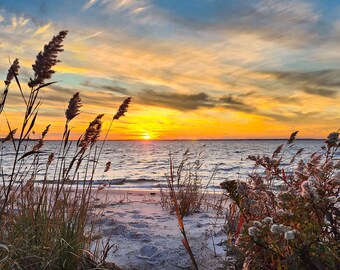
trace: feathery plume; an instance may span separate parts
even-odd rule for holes
[[[51,166],[50,165],[54,159],[54,153],[51,153],[48,158],[47,165],[47,166]]]
[[[63,47],[62,43],[68,32],[68,31],[64,30],[59,32],[59,34],[53,37],[51,41],[46,45],[44,47],[44,51],[39,52],[36,58],[35,64],[31,65],[35,73],[34,79],[30,79],[28,86],[32,88],[43,84],[45,79],[50,79],[52,74],[56,72],[51,68],[59,62],[61,61],[57,59],[57,53],[63,51],[62,47]]]
[[[19,65],[19,60],[17,59],[15,59],[8,71],[6,80],[4,82],[7,87],[11,82],[15,76],[16,75],[17,77],[20,66]]]
[[[33,151],[35,151],[35,152],[39,150],[43,147],[44,143],[44,139],[46,135],[48,132],[50,125],[48,125],[45,129],[42,134],[42,136],[38,141],[33,147]]]
[[[111,162],[109,160],[106,164],[104,172],[106,172],[110,170],[111,166]]]
[[[31,176],[31,177],[26,183],[23,187],[22,190],[24,193],[27,193],[31,191],[34,185],[34,175]]]
[[[131,101],[131,97],[129,97],[124,100],[124,101],[120,106],[117,112],[114,116],[113,118],[114,120],[118,120],[120,117],[124,116],[127,111],[129,105]]]
[[[294,131],[296,132],[293,132],[288,140],[287,144],[289,144],[293,143],[296,139],[297,135],[299,131]]]
[[[65,113],[68,122],[70,121],[79,114],[80,114],[80,110],[79,110],[82,106],[81,99],[79,93],[80,92],[78,92],[73,95],[74,96],[70,99],[69,103],[68,108]]]
[[[339,137],[340,133],[338,132],[334,132],[330,133],[325,141],[325,143],[329,146],[327,147],[332,147],[336,146],[339,141]]]
[[[44,139],[48,132],[50,127],[50,123],[49,126],[48,124],[42,134],[42,139]]]
[[[99,114],[91,123],[90,121],[89,127],[88,127],[82,140],[79,145],[82,149],[82,151],[85,151],[90,143],[92,144],[96,142],[100,135],[102,124],[101,118],[105,115],[103,114]]]
[[[2,138],[2,143],[6,142],[7,141],[11,141],[13,139],[15,132],[16,134],[17,129],[12,129],[14,130],[11,130],[7,136],[3,139]]]
[[[5,86],[6,86],[4,91],[1,95],[0,108],[0,113],[2,112],[5,104],[8,92],[8,87],[13,79],[14,77],[18,75],[19,68],[20,68],[18,59],[15,59],[8,71],[8,72],[5,82],[4,80]]]

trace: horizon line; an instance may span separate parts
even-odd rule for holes
[[[263,140],[270,141],[276,141],[289,140],[286,138],[223,138],[219,139],[107,139],[106,141],[145,141],[143,142],[152,141],[265,141]],[[308,140],[312,141],[319,140],[324,140],[324,138],[310,138],[306,137],[308,138],[298,138],[295,140]],[[44,141],[60,141],[62,140],[56,139],[47,139]],[[75,139],[73,140],[68,140],[71,141],[76,141],[79,139]],[[39,140],[37,139],[30,139],[33,140]],[[105,140],[96,140],[99,141],[103,141]]]

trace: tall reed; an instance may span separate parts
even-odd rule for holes
[[[0,108],[0,114],[4,109],[10,83],[15,79],[25,105],[25,109],[21,127],[17,129],[11,127],[10,119],[5,119],[10,133],[1,142],[1,151],[9,148],[11,143],[15,153],[12,162],[10,172],[5,172],[1,162],[2,184],[0,191],[0,269],[89,269],[95,267],[99,269],[119,269],[112,264],[108,267],[105,261],[109,246],[107,246],[102,255],[91,253],[91,247],[99,232],[94,227],[90,218],[90,214],[93,209],[93,199],[92,192],[95,169],[101,158],[96,143],[101,134],[102,120],[103,115],[98,115],[89,125],[84,134],[75,142],[70,140],[71,132],[69,125],[79,114],[82,105],[80,94],[76,92],[71,99],[65,114],[66,118],[59,148],[56,152],[47,153],[44,149],[45,138],[51,125],[46,126],[39,139],[32,146],[31,138],[41,103],[39,99],[40,90],[56,82],[45,82],[55,72],[51,69],[59,62],[57,55],[63,51],[62,44],[68,32],[62,31],[51,40],[37,56],[33,69],[34,75],[28,83],[29,91],[23,91],[18,78],[19,62],[16,58],[11,66],[5,81],[5,87]],[[130,103],[131,97],[123,101],[123,115],[127,110],[126,104]],[[122,115],[122,111],[119,107],[117,114]],[[2,163],[3,153],[0,157]]]

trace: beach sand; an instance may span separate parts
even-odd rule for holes
[[[181,242],[182,236],[177,222],[177,217],[162,209],[160,202],[160,196],[159,191],[113,190],[102,190],[95,193],[96,199],[96,221],[101,231],[103,239],[110,239],[110,244],[114,244],[108,255],[107,261],[112,262],[124,269],[194,269],[189,256]],[[189,216],[184,218],[184,223],[190,245],[200,269],[226,269],[226,252],[223,247],[226,237],[223,227],[225,221],[223,215],[217,215],[217,211],[206,207],[204,211]]]

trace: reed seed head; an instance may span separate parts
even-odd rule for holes
[[[35,151],[35,152],[39,150],[43,147],[44,143],[44,139],[49,130],[50,125],[48,125],[42,133],[42,135],[40,139],[38,141],[33,147],[33,151]]]
[[[70,99],[69,103],[68,108],[65,113],[68,122],[69,121],[70,121],[79,114],[80,114],[80,110],[79,110],[82,106],[81,99],[79,93],[80,92],[78,92],[73,95],[74,96]]]
[[[51,166],[50,165],[54,159],[54,153],[51,153],[48,158],[47,165],[47,166]]]
[[[96,142],[100,135],[102,124],[101,118],[105,115],[104,114],[100,114],[91,122],[90,123],[81,142],[80,141],[80,146],[82,149],[82,151],[84,151],[88,148],[89,144],[93,144]]]
[[[2,140],[2,144],[3,143],[7,141],[11,141],[13,139],[15,132],[16,134],[17,129],[12,129],[14,130],[11,130],[7,136]]]
[[[14,77],[18,75],[19,68],[20,68],[19,64],[19,60],[17,59],[15,59],[8,71],[6,80],[4,82],[7,87],[10,84]]]
[[[106,164],[104,172],[106,172],[110,170],[111,166],[111,162],[109,160]]]
[[[118,120],[120,117],[125,116],[125,112],[126,113],[128,108],[131,101],[131,97],[127,97],[129,98],[126,98],[120,106],[117,112],[114,116],[113,118],[114,120]]]
[[[58,35],[54,36],[50,42],[44,46],[44,51],[39,52],[36,58],[35,64],[31,65],[35,73],[34,79],[30,79],[28,86],[32,88],[43,84],[45,79],[50,79],[52,75],[55,71],[51,69],[54,65],[61,61],[57,59],[58,53],[63,51],[62,47],[63,47],[62,43],[68,32],[68,31],[64,30],[60,31]]]
[[[50,123],[49,126],[48,124],[42,134],[42,139],[44,139],[48,132],[50,127]]]

